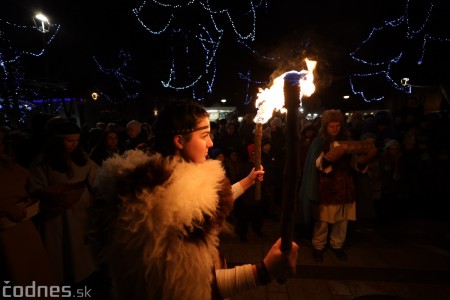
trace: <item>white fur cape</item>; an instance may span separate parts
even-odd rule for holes
[[[230,212],[231,208],[221,208],[219,195],[224,186],[225,173],[218,160],[209,160],[201,164],[190,163],[175,159],[164,159],[158,154],[149,156],[140,151],[129,151],[123,156],[116,156],[104,162],[97,176],[95,186],[102,195],[105,205],[102,213],[110,220],[109,228],[103,237],[108,243],[104,248],[104,260],[107,264],[113,281],[114,297],[120,299],[211,299],[211,284],[214,278],[213,273],[214,268],[220,268],[219,245],[220,220],[219,216],[223,210]]]

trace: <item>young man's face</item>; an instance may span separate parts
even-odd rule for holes
[[[196,127],[201,128],[206,126],[206,128],[193,132],[190,140],[183,143],[182,149],[180,149],[180,154],[186,159],[195,163],[201,163],[205,162],[208,154],[208,148],[212,147],[213,143],[210,136],[210,125],[208,117],[204,117],[197,123]]]
[[[341,127],[341,123],[339,122],[329,122],[327,125],[327,133],[331,135],[332,136],[337,136],[339,134]]]

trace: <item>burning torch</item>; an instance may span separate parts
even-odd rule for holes
[[[286,122],[286,156],[284,174],[283,197],[283,201],[281,225],[281,249],[283,252],[289,250],[291,246],[294,224],[295,202],[298,183],[301,168],[299,160],[299,123],[298,112],[302,97],[312,95],[315,90],[313,72],[317,62],[306,59],[307,70],[297,71],[289,71],[276,78],[270,88],[260,90],[257,96],[256,105],[258,109],[257,114],[254,120],[256,124],[255,137],[255,170],[259,151],[259,164],[260,166],[261,142],[257,143],[257,139],[262,137],[258,131],[261,126],[271,118],[274,110],[287,111]],[[284,281],[280,278],[279,282]]]
[[[283,86],[282,84],[283,80],[282,76],[275,78],[272,86],[270,88],[262,89],[260,87],[257,97],[255,105],[257,109],[257,113],[254,119],[255,125],[256,123],[254,136],[255,152],[254,158],[255,170],[261,170],[261,152],[262,130],[263,125],[272,117],[274,110],[281,111],[283,110],[283,106],[284,104],[282,94],[283,96]],[[255,198],[257,201],[261,199],[261,182],[256,181],[255,186]]]

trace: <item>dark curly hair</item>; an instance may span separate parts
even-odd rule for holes
[[[200,118],[209,117],[209,113],[197,102],[193,100],[180,100],[171,102],[158,117],[155,128],[155,150],[164,156],[173,155],[175,152],[175,146],[173,143],[173,137],[177,135],[182,135],[185,140],[189,141],[191,137],[192,132],[191,130],[195,128],[198,123]]]

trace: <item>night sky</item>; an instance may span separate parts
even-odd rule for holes
[[[195,84],[195,95],[205,99],[205,104],[212,104],[225,97],[234,105],[244,107],[255,103],[246,104],[256,93],[258,87],[265,87],[273,73],[277,74],[290,68],[301,69],[305,67],[300,63],[305,56],[318,60],[316,92],[311,99],[329,104],[344,93],[351,93],[348,77],[355,72],[370,73],[384,68],[365,65],[352,59],[349,54],[360,46],[374,27],[382,26],[384,21],[396,19],[407,13],[408,18],[404,25],[380,34],[364,47],[360,53],[364,59],[374,62],[384,62],[402,52],[402,57],[390,70],[391,77],[398,81],[403,77],[410,77],[413,83],[419,85],[435,85],[449,80],[450,52],[449,5],[444,1],[310,1],[267,0],[256,8],[256,39],[252,42],[247,40],[250,49],[238,42],[232,24],[243,32],[251,32],[253,18],[248,14],[250,1],[238,0],[234,1],[210,1],[216,10],[227,8],[234,24],[224,14],[216,15],[217,24],[224,32],[207,73],[201,79],[211,82],[213,78],[212,93],[208,93],[206,83]],[[205,71],[204,63],[205,57],[195,38],[199,33],[200,24],[213,33],[210,17],[197,1],[186,7],[187,1],[165,1],[171,4],[180,4],[184,8],[164,8],[153,3],[150,13],[142,15],[142,20],[153,28],[163,28],[170,16],[174,16],[171,29],[179,30],[159,35],[151,34],[139,23],[132,10],[142,5],[142,1],[45,1],[1,0],[0,5],[0,19],[23,25],[32,26],[32,16],[38,11],[45,13],[52,23],[61,25],[60,31],[43,56],[39,57],[24,56],[24,71],[26,78],[52,82],[66,88],[66,93],[84,97],[88,90],[98,89],[111,96],[112,101],[121,101],[127,99],[127,94],[138,92],[141,98],[151,97],[192,96],[192,89],[177,90],[162,87],[161,81],[168,81],[173,56],[183,73],[178,73],[175,83],[181,86]],[[30,39],[19,29],[5,28],[4,23],[0,23],[0,30],[6,33],[11,45],[20,49],[35,49],[42,41],[40,32],[29,33]],[[131,80],[136,80],[141,83],[125,82],[125,92],[114,75],[101,72],[94,61],[94,57],[105,67],[111,70],[121,65],[120,50],[128,54],[130,59],[122,71]],[[389,93],[389,86],[370,79],[365,85],[370,89]],[[416,63],[421,56],[423,40],[426,36],[440,37],[443,41],[431,40],[427,42],[422,65]],[[250,74],[251,84],[241,78],[238,74]],[[409,26],[410,32],[419,31],[411,39],[405,38]],[[434,3],[431,17],[426,19],[430,3]],[[356,95],[353,101],[360,103],[365,101]],[[428,20],[425,27],[418,31],[424,20]],[[185,52],[186,46],[191,48],[188,56]],[[211,75],[215,69],[215,78]]]

